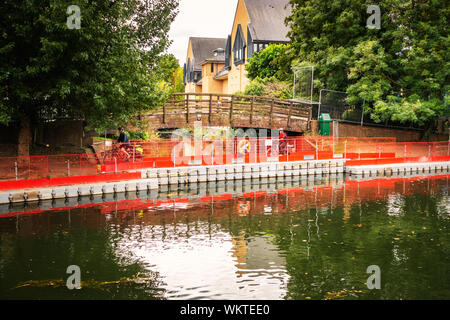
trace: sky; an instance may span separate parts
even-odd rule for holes
[[[167,53],[173,53],[178,60],[181,67],[185,62],[189,37],[205,37],[226,38],[231,32],[232,25],[238,0],[180,0],[179,7],[179,12],[171,26],[169,37],[173,42]]]

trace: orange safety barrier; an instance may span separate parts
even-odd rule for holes
[[[10,190],[32,188],[40,188],[45,187],[78,184],[95,183],[106,182],[119,181],[139,179],[141,178],[141,172],[132,172],[130,173],[126,172],[124,173],[97,175],[80,176],[47,178],[24,180],[0,181],[0,190]]]
[[[184,139],[174,140],[164,139],[149,141],[132,141],[126,148],[129,158],[120,153],[120,145],[113,145],[108,149],[104,149],[96,154],[56,155],[21,157],[10,157],[0,158],[0,180],[7,181],[15,180],[48,179],[59,177],[67,177],[96,175],[100,173],[115,173],[154,168],[166,168],[186,166],[233,164],[245,163],[280,162],[308,160],[349,159],[348,164],[353,165],[424,161],[446,161],[450,155],[450,142],[412,142],[402,143],[396,142],[394,138],[376,137],[372,138],[338,137],[313,137],[301,136],[299,137],[288,137],[284,142],[272,137],[256,138],[234,138],[226,140],[219,140]]]

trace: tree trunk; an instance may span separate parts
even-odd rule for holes
[[[435,125],[434,121],[428,121],[425,125],[424,131],[422,133],[420,139],[422,141],[429,141],[430,139],[431,134],[432,134],[435,127]]]
[[[19,157],[28,157],[30,153],[29,152],[30,145],[32,137],[31,132],[31,122],[29,117],[23,117],[20,121],[20,128],[18,138],[18,150],[17,152]]]

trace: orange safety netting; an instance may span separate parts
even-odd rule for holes
[[[396,142],[395,138],[383,137],[366,138],[344,137],[340,138],[328,137],[302,137],[289,137],[284,140],[273,138],[234,138],[223,140],[182,139],[176,140],[164,139],[149,141],[133,141],[126,145],[116,144],[100,150],[96,153],[69,155],[54,155],[19,157],[6,157],[0,158],[0,180],[15,180],[92,175],[103,173],[122,172],[150,168],[156,168],[204,165],[219,165],[228,164],[274,162],[344,158],[355,160],[395,159],[402,162],[425,161],[433,161],[437,157],[443,157],[450,156],[450,142]]]

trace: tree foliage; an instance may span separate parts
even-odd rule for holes
[[[257,96],[263,96],[276,98],[281,99],[287,99],[292,98],[291,88],[288,82],[284,82],[279,80],[275,77],[263,78],[256,77],[245,87],[244,95]]]
[[[315,85],[321,88],[348,92],[349,103],[356,105],[364,104],[371,110],[373,118],[379,121],[386,119],[405,122],[409,121],[426,126],[440,116],[448,114],[449,110],[444,106],[443,97],[450,89],[449,75],[450,71],[450,35],[448,28],[450,17],[450,8],[444,1],[388,0],[378,3],[381,10],[381,29],[370,29],[366,26],[369,15],[366,10],[372,2],[364,0],[308,1],[290,0],[294,13],[286,20],[291,30],[289,34],[294,58],[300,62],[307,61],[315,65]]]
[[[247,72],[248,70],[248,77],[252,80],[258,77],[262,79],[265,78],[275,77],[280,80],[285,80],[292,76],[291,75],[289,56],[287,53],[290,49],[290,45],[280,44],[272,44],[261,51],[254,53],[246,67]]]
[[[158,65],[158,73],[161,78],[162,84],[163,86],[167,86],[170,93],[184,92],[183,77],[183,68],[179,67],[179,62],[173,54],[166,54],[162,56]]]
[[[129,122],[134,116],[159,104],[164,100],[165,94],[157,84],[160,75],[155,71],[161,54],[169,46],[168,33],[170,25],[177,13],[178,0],[135,0],[121,1],[100,0],[96,1],[86,0],[69,1],[61,0],[31,0],[23,1],[3,0],[0,5],[0,122],[7,124],[14,120],[30,120],[34,122],[61,117],[74,117],[86,119],[90,126],[101,130],[106,127]],[[81,12],[81,29],[68,29],[66,8],[73,4],[79,5]]]
[[[162,79],[163,80],[172,84],[174,84],[174,75],[175,71],[179,68],[179,63],[175,56],[172,54],[166,54],[162,56],[158,65],[158,70],[160,75]]]

